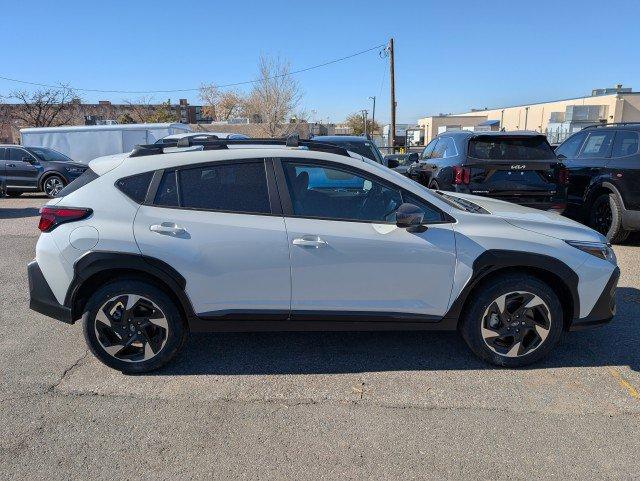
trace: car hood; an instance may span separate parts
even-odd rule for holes
[[[572,240],[592,242],[608,242],[604,236],[592,229],[559,214],[526,207],[516,204],[482,196],[446,192],[447,195],[463,198],[476,204],[488,211],[490,215],[501,218],[510,224],[521,229],[545,235],[564,240]]]
[[[74,161],[48,161],[49,164],[61,167],[69,167],[86,169],[87,165],[83,163]]]

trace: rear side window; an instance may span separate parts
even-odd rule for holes
[[[638,132],[620,130],[617,132],[615,138],[613,146],[612,157],[622,157],[632,155],[638,152]]]
[[[547,160],[556,159],[556,155],[551,148],[547,140],[542,136],[536,136],[515,138],[511,137],[486,136],[482,137],[472,138],[469,142],[469,156],[477,159],[488,160],[503,160],[507,161],[520,160]]]
[[[599,132],[591,132],[588,137],[582,148],[582,150],[579,155],[579,158],[595,158],[606,157],[608,156],[612,145],[615,132],[611,131],[601,131]]]
[[[59,192],[55,197],[63,197],[72,193],[88,184],[99,177],[96,173],[89,168],[82,173],[82,174],[66,186],[61,190]]]
[[[117,181],[116,184],[117,188],[134,201],[138,203],[143,203],[145,200],[148,188],[154,172],[147,172],[123,178]]]
[[[237,163],[225,165],[210,165],[178,171],[180,198],[180,206],[187,208],[202,209],[242,213],[271,214],[264,162],[260,162]]]

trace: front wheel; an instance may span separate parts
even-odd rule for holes
[[[589,218],[589,225],[595,230],[606,236],[611,243],[623,243],[631,233],[622,227],[622,206],[618,198],[615,194],[603,194],[596,198],[592,205]]]
[[[87,304],[83,317],[83,332],[89,348],[96,357],[106,365],[126,373],[143,373],[157,369],[172,359],[183,345],[187,335],[187,330],[177,307],[168,295],[163,291],[149,283],[135,280],[125,280],[109,283],[92,295]]]
[[[563,326],[563,313],[560,301],[549,285],[534,277],[523,274],[513,274],[502,276],[480,285],[474,293],[472,302],[465,310],[460,328],[463,338],[474,353],[489,363],[506,367],[518,367],[530,364],[547,355],[561,337]]]
[[[53,198],[64,188],[66,184],[63,178],[57,175],[51,175],[46,178],[43,184],[43,191],[48,197]]]

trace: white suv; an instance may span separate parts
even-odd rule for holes
[[[32,309],[70,324],[81,319],[86,340],[94,355],[107,365],[125,372],[144,372],[160,367],[176,354],[190,331],[319,330],[459,330],[472,351],[485,360],[501,366],[523,366],[547,354],[565,331],[606,323],[615,313],[614,293],[619,274],[614,254],[603,235],[560,216],[488,198],[432,191],[385,167],[343,149],[312,141],[214,140],[186,138],[171,144],[141,146],[132,152],[93,160],[88,171],[42,209],[35,260],[28,265]]]

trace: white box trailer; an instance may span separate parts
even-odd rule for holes
[[[150,144],[168,135],[191,132],[191,128],[187,125],[178,123],[150,123],[148,124],[128,124],[54,127],[38,128],[25,128],[20,130],[21,144],[30,147],[47,147],[58,151],[77,161],[86,163],[95,158],[103,156],[131,151],[138,144]]]

